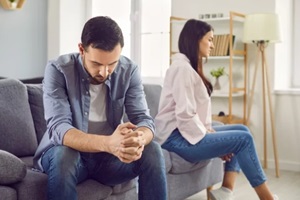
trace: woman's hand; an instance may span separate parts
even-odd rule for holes
[[[212,128],[208,128],[207,131],[207,133],[214,133],[216,131]]]
[[[232,157],[235,155],[232,153],[222,156],[219,157],[224,161],[229,162],[230,162]]]

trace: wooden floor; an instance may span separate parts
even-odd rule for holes
[[[296,172],[280,171],[280,177],[276,178],[275,174],[275,170],[271,169],[265,170],[268,180],[267,182],[272,192],[278,196],[280,200],[300,200],[300,172]],[[243,173],[241,173],[238,177],[235,188],[234,192],[235,200],[259,200],[255,192],[248,182]],[[206,190],[196,194],[186,199],[187,200],[207,200],[206,194]],[[213,188],[217,188],[221,185],[217,185]]]

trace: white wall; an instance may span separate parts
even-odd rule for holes
[[[47,60],[47,39],[46,41],[47,33],[47,2],[39,0],[31,0],[29,1],[25,1],[23,8],[19,10],[5,10],[0,5],[0,42],[1,46],[0,51],[0,76],[4,77],[19,78],[19,79],[36,77],[44,75],[44,70]]]
[[[274,88],[274,66],[285,64],[283,70],[290,70],[288,68],[291,62],[289,54],[284,52],[289,50],[290,46],[287,37],[289,25],[288,16],[289,11],[284,10],[284,8],[289,8],[290,1],[285,1],[280,3],[280,0],[267,0],[263,1],[259,0],[246,1],[226,0],[228,1],[220,0],[188,0],[172,0],[172,15],[174,16],[186,18],[198,18],[198,14],[213,13],[227,13],[231,11],[247,14],[259,12],[276,12],[280,14],[280,18],[284,32],[285,32],[283,42],[280,44],[271,44],[267,49],[266,55],[269,67],[269,71],[271,86],[271,88]],[[300,96],[288,93],[274,94],[272,93],[275,118],[275,124],[277,135],[277,143],[279,159],[279,168],[288,170],[300,171],[300,131]],[[254,104],[252,108],[251,121],[250,127],[255,139],[258,152],[261,159],[263,158],[263,142],[262,105],[260,83],[261,78],[259,76],[256,85],[257,85],[254,96]],[[250,77],[249,78],[249,84],[252,79],[253,73],[256,48],[248,44],[248,57]],[[274,168],[274,159],[271,138],[270,126],[268,126],[268,163],[270,168]],[[283,76],[282,71],[278,72],[276,67],[277,77],[275,79],[280,81],[280,76]],[[288,81],[289,77],[285,75],[284,81]]]

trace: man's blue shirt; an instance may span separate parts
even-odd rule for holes
[[[62,145],[64,135],[70,128],[76,128],[84,132],[88,132],[88,127],[90,104],[90,96],[89,91],[90,77],[83,66],[80,53],[61,55],[57,60],[51,61],[47,64],[43,84],[43,98],[45,114],[45,118],[47,123],[47,130],[35,154],[34,160],[34,164],[37,169],[43,170],[39,162],[43,153],[54,145]],[[146,101],[139,69],[134,63],[124,56],[121,56],[114,71],[105,82],[107,89],[107,102],[106,109],[107,121],[114,130],[120,123],[123,123],[123,115],[125,110],[130,122],[131,122],[139,127],[144,126],[150,128],[154,134],[155,128],[154,121],[150,115]]]

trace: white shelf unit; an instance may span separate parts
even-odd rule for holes
[[[212,95],[213,98],[228,98],[228,113],[225,117],[226,119],[226,123],[241,123],[246,124],[247,96],[247,79],[248,75],[247,66],[247,47],[245,43],[240,43],[239,46],[234,44],[237,41],[233,41],[232,36],[235,35],[234,31],[236,27],[242,27],[246,15],[240,13],[229,11],[229,17],[218,18],[200,19],[210,24],[218,23],[223,25],[223,27],[225,23],[225,31],[230,35],[229,40],[229,56],[210,56],[209,59],[210,63],[215,61],[222,62],[228,65],[228,74],[229,84],[228,91],[214,91]],[[171,15],[170,22],[170,57],[179,50],[174,48],[174,42],[178,41],[178,35],[173,35],[173,31],[174,25],[179,26],[183,26],[188,19],[172,16]],[[242,86],[239,87],[235,86],[233,77],[234,63],[238,63],[236,62],[242,63],[243,69],[243,81]],[[233,109],[233,105],[237,101],[242,101],[242,107],[243,113],[239,115],[239,117],[234,116]],[[214,30],[218,28],[217,26],[214,26]]]

